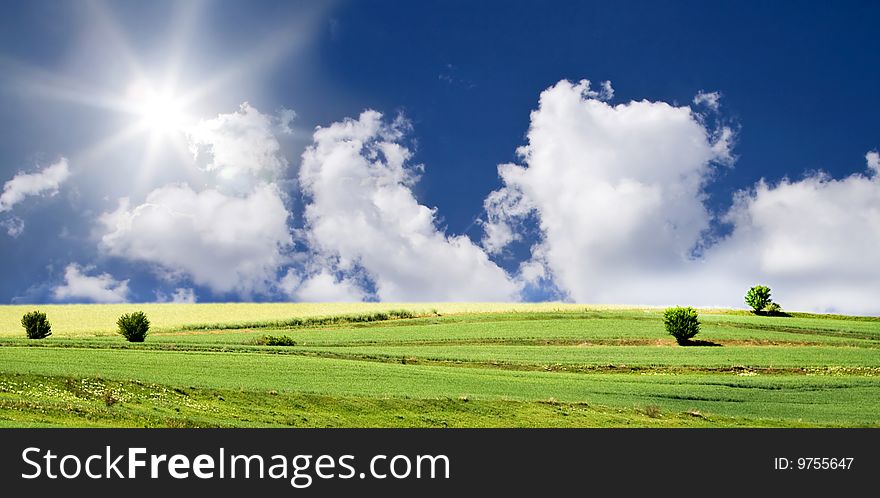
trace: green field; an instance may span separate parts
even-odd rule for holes
[[[171,427],[245,426],[342,427],[719,427],[738,426],[855,427],[880,425],[880,318],[796,314],[790,317],[768,317],[730,310],[701,310],[701,346],[679,347],[664,329],[659,308],[590,307],[568,304],[314,304],[80,305],[39,306],[53,323],[53,336],[42,340],[27,340],[17,320],[33,306],[0,306],[0,426],[90,426]],[[113,333],[116,316],[142,308],[155,325],[146,342],[136,345]],[[296,342],[293,346],[260,346],[263,335],[287,336]]]

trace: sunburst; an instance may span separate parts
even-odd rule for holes
[[[182,161],[192,161],[192,155],[187,142],[187,135],[210,107],[209,102],[218,97],[242,75],[254,76],[273,67],[309,38],[321,11],[317,10],[299,16],[298,21],[258,42],[235,59],[229,60],[212,74],[202,74],[195,80],[185,73],[189,68],[186,60],[193,55],[189,42],[194,39],[194,29],[205,3],[194,1],[175,4],[176,11],[171,15],[171,27],[166,50],[167,57],[162,66],[147,67],[128,43],[123,31],[103,2],[89,2],[85,4],[90,10],[91,26],[112,48],[115,58],[106,60],[106,67],[125,68],[129,78],[113,91],[96,90],[108,85],[76,79],[34,68],[16,67],[22,90],[34,96],[64,101],[109,111],[108,119],[114,115],[123,117],[115,131],[68,154],[85,167],[101,163],[100,158],[111,152],[130,149],[131,165],[139,169],[134,173],[136,182],[145,183],[175,154]],[[97,79],[101,76],[99,72],[93,74]]]
[[[169,88],[158,90],[145,81],[139,81],[133,83],[129,88],[127,94],[129,101],[128,105],[137,119],[134,126],[153,135],[166,136],[186,131],[193,119],[188,115],[185,102],[176,94],[174,90]]]

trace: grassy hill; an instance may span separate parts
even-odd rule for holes
[[[680,347],[664,330],[659,308],[590,307],[567,304],[317,304],[103,305],[41,306],[53,324],[53,336],[42,340],[27,340],[17,320],[32,307],[0,307],[0,426],[139,426],[159,427],[222,426],[369,427],[576,427],[879,426],[880,415],[880,318],[795,314],[791,317],[768,317],[730,310],[701,310],[701,346]],[[128,343],[112,332],[116,315],[142,308],[156,326],[143,344]],[[294,346],[263,346],[265,335],[290,337]]]

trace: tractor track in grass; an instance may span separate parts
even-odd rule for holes
[[[753,330],[761,330],[806,335],[823,336],[827,337],[859,339],[874,341],[880,341],[880,334],[863,333],[856,331],[847,331],[830,329],[816,328],[795,327],[763,324],[758,324],[731,322],[706,322],[705,325],[709,325],[721,328],[748,329]]]
[[[591,321],[617,320],[638,322],[655,321],[659,323],[660,317],[649,314],[642,315],[622,314],[610,312],[588,312],[584,313],[547,313],[540,316],[511,314],[485,315],[476,318],[470,314],[434,316],[424,316],[355,322],[342,321],[338,323],[284,327],[271,326],[247,327],[227,326],[215,329],[198,326],[188,326],[179,331],[163,331],[155,335],[169,336],[228,333],[232,331],[245,332],[273,331],[318,330],[322,331],[400,327],[415,327],[460,324],[494,324],[516,322],[535,322],[565,320]],[[875,347],[880,347],[880,334],[827,328],[756,323],[752,322],[746,323],[722,320],[712,320],[713,316],[726,316],[723,314],[707,314],[703,322],[703,327],[715,327],[723,329],[733,329],[777,332],[803,335],[875,341]],[[639,339],[618,339],[620,340],[639,341]],[[793,346],[799,341],[790,341]],[[655,341],[650,338],[643,341]]]
[[[587,374],[605,373],[655,375],[710,374],[726,374],[742,376],[767,375],[855,375],[869,377],[880,377],[880,367],[824,366],[792,367],[773,367],[754,365],[709,366],[689,365],[628,365],[620,363],[556,363],[498,360],[476,360],[432,357],[402,354],[375,354],[347,352],[345,347],[334,346],[330,349],[305,349],[301,347],[269,347],[238,345],[200,345],[160,344],[98,343],[84,344],[80,343],[68,344],[59,342],[49,346],[24,343],[29,347],[76,349],[92,349],[205,353],[220,353],[286,355],[314,358],[396,364],[519,371],[552,372]],[[0,341],[0,347],[20,347],[20,344],[5,344]]]
[[[649,339],[627,338],[591,339],[545,338],[478,338],[480,339],[416,340],[404,340],[396,341],[386,340],[331,343],[303,343],[298,345],[306,347],[336,347],[385,346],[394,347],[403,346],[554,346],[588,347],[593,346],[642,346],[679,347],[674,339]],[[880,342],[855,341],[849,342],[786,341],[762,339],[714,339],[710,341],[716,346],[770,346],[803,347],[823,346],[830,347],[855,347],[869,349],[880,349]]]
[[[604,346],[640,346],[679,347],[674,339],[622,338],[540,338],[519,337],[515,338],[414,339],[406,340],[365,340],[328,342],[320,341],[314,342],[298,341],[296,347],[328,347],[337,348],[375,346],[400,347],[405,346],[558,346],[581,347]],[[95,349],[138,349],[168,351],[259,352],[278,354],[290,353],[282,348],[261,345],[256,342],[261,336],[254,334],[254,338],[235,343],[161,342],[132,343],[102,339],[67,339],[38,341],[19,339],[0,339],[0,347],[51,347]],[[880,341],[857,340],[849,342],[831,342],[758,339],[712,339],[711,346],[798,347],[851,347],[867,349],[880,349]],[[179,334],[183,337],[192,336],[192,331]],[[161,334],[162,337],[176,337],[178,334]],[[205,332],[198,335],[220,334],[212,332]],[[708,347],[697,345],[689,347]]]
[[[586,374],[605,373],[634,374],[729,374],[743,376],[766,375],[854,375],[869,377],[880,377],[880,367],[851,367],[833,366],[811,367],[773,367],[738,365],[718,367],[690,366],[666,366],[611,364],[541,363],[506,361],[489,361],[430,358],[406,355],[350,354],[332,352],[324,350],[316,351],[299,350],[291,353],[308,357],[414,365],[493,369],[521,371],[557,372]]]

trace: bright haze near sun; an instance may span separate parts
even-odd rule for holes
[[[38,67],[13,62],[15,91],[47,108],[54,105],[79,107],[78,115],[89,116],[76,123],[77,135],[89,137],[78,141],[76,150],[66,152],[66,156],[80,164],[94,165],[115,161],[117,170],[124,161],[139,184],[144,185],[156,176],[192,162],[194,152],[188,147],[187,136],[199,122],[229,111],[260,94],[260,84],[279,62],[294,60],[313,30],[321,6],[315,6],[263,33],[224,51],[217,48],[216,33],[202,32],[199,21],[217,4],[209,1],[177,2],[159,4],[163,14],[157,20],[164,25],[165,36],[139,36],[130,18],[123,22],[115,17],[120,14],[113,4],[95,1],[82,4],[83,28],[78,50],[74,50],[61,71],[48,72]],[[153,15],[155,9],[143,7]]]
[[[157,87],[146,80],[132,82],[128,89],[126,95],[133,114],[136,119],[135,127],[148,133],[154,137],[159,138],[177,133],[186,129],[193,118],[187,115],[186,104],[177,96],[175,88],[167,88]]]

